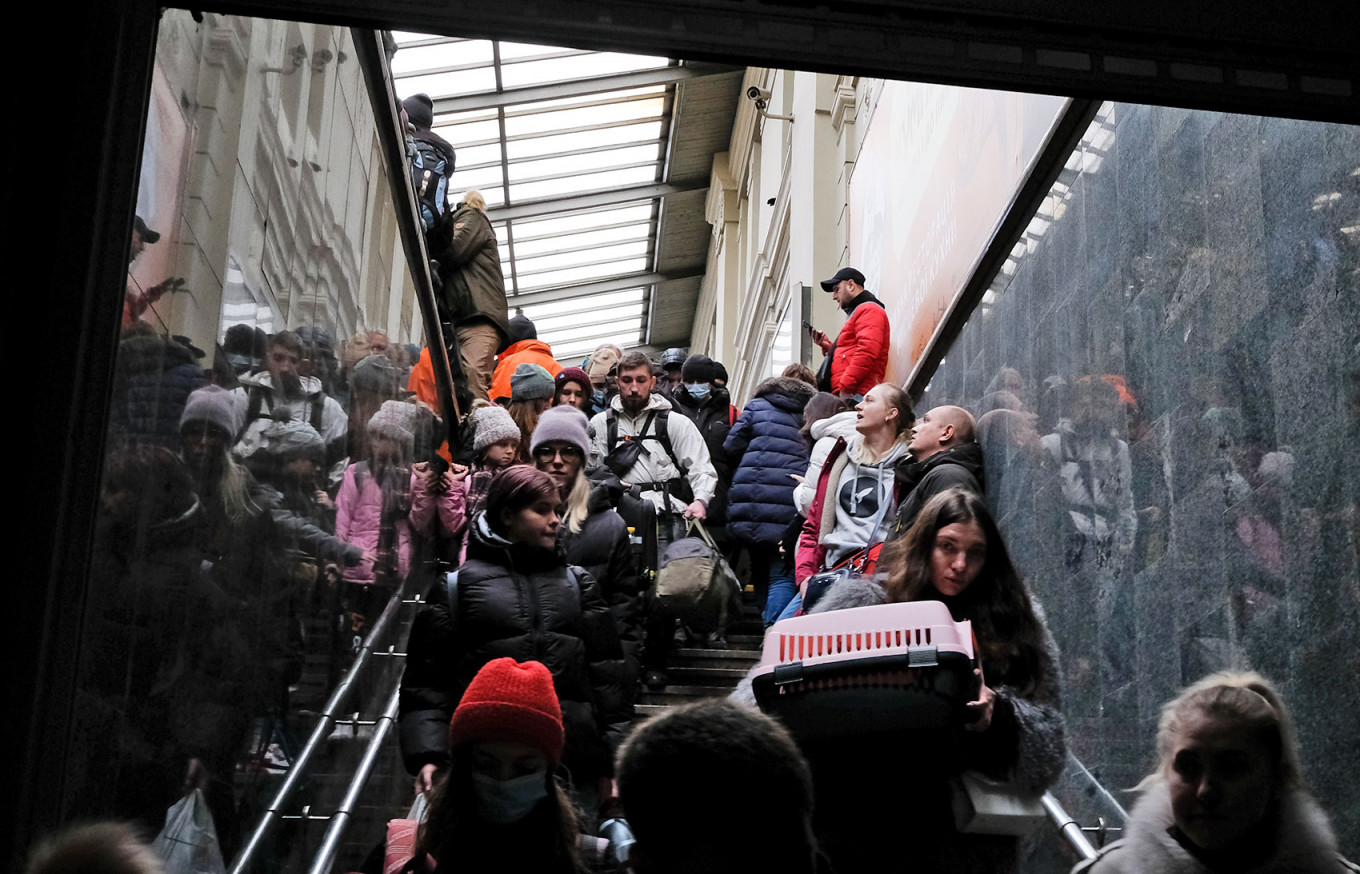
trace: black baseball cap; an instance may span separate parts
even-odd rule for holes
[[[138,232],[145,244],[155,244],[160,238],[160,233],[148,228],[142,217],[138,215],[134,217],[134,230]]]
[[[819,282],[824,292],[831,292],[840,282],[848,279],[854,281],[862,287],[865,285],[865,278],[863,274],[855,268],[849,267],[843,267],[832,278]]]

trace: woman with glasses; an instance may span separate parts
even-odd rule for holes
[[[621,482],[603,467],[593,481],[586,476],[585,463],[589,447],[588,420],[580,410],[565,403],[544,411],[532,436],[529,453],[535,466],[553,478],[563,505],[564,526],[559,529],[559,539],[568,563],[584,568],[596,580],[618,626],[628,672],[622,683],[631,702],[640,674],[639,653],[642,635],[638,572],[627,525],[613,508],[623,493]]]

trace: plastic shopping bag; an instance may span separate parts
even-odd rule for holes
[[[153,843],[153,848],[164,861],[166,874],[226,874],[211,813],[201,790],[196,789],[170,807],[167,812],[165,825]]]

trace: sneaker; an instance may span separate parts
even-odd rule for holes
[[[706,646],[709,648],[722,649],[727,647],[727,641],[725,631],[719,631],[711,632],[706,638]]]
[[[644,684],[651,689],[656,690],[664,688],[668,683],[668,678],[665,672],[659,669],[651,669],[646,672],[644,676]]]

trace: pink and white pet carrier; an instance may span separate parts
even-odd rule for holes
[[[760,709],[781,719],[798,740],[806,740],[895,731],[951,731],[964,723],[964,704],[976,697],[974,641],[970,621],[955,622],[944,604],[933,600],[862,607],[797,617],[775,623],[766,633],[761,661],[753,677],[753,687]]]

